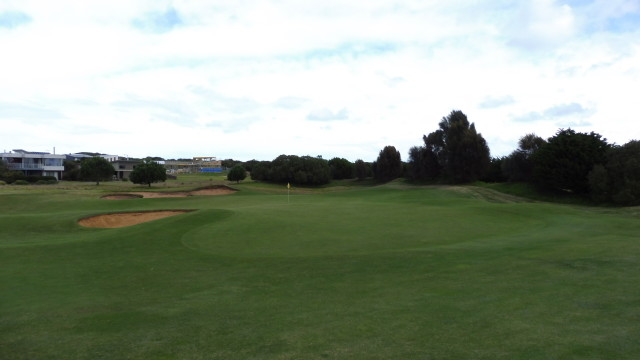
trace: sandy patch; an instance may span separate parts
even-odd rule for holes
[[[188,192],[134,192],[129,194],[139,195],[140,197],[147,198],[172,198],[185,197],[190,196]]]
[[[128,194],[118,194],[106,195],[102,197],[103,199],[114,200],[118,200],[135,199],[142,198],[142,196],[140,195],[135,194],[131,193],[126,193]]]
[[[227,187],[221,187],[219,188],[208,188],[191,191],[190,194],[198,196],[208,196],[223,195],[232,194],[236,192],[237,191]]]
[[[130,226],[167,217],[182,214],[192,210],[164,210],[160,211],[130,212],[100,215],[79,219],[78,224],[85,227],[104,228],[116,228]]]
[[[175,198],[193,196],[211,196],[232,194],[237,191],[226,186],[213,186],[215,187],[210,187],[198,189],[191,191],[156,192],[134,192],[118,194],[111,194],[103,196],[102,199],[115,200],[119,200],[137,198]]]

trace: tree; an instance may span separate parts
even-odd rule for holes
[[[10,171],[8,166],[6,162],[4,160],[0,159],[0,179],[2,179],[6,173],[7,173]]]
[[[435,179],[444,176],[447,180],[457,183],[474,181],[485,175],[490,162],[490,153],[486,141],[476,130],[474,124],[469,122],[465,114],[457,110],[452,112],[447,116],[442,118],[439,124],[439,129],[423,137],[424,145],[410,149],[410,159],[409,168],[414,179]]]
[[[254,164],[251,173],[251,178],[255,180],[269,181],[279,183],[288,183],[314,185],[327,184],[330,180],[330,169],[327,161],[319,157],[288,155],[281,155],[270,162],[262,162]]]
[[[237,165],[241,165],[242,163],[242,162],[237,160],[231,159],[225,159],[221,161],[221,163],[222,167],[226,169],[231,169]]]
[[[370,165],[359,158],[354,164],[356,178],[359,180],[362,180],[370,176],[371,170]]]
[[[245,179],[247,175],[246,170],[240,165],[235,165],[229,172],[226,178],[230,181],[234,181],[238,182]]]
[[[167,178],[166,171],[165,167],[162,165],[149,159],[145,159],[143,162],[135,166],[130,176],[131,181],[136,184],[147,184],[149,188],[152,183],[160,182],[160,181],[164,182]]]
[[[504,157],[492,157],[488,168],[486,173],[479,179],[482,181],[495,183],[504,182],[507,180],[502,169],[505,161],[508,158]]]
[[[490,161],[490,156],[489,149],[484,139],[480,134],[476,132],[475,125],[469,122],[466,115],[460,111],[456,111],[451,112],[448,116],[443,118],[439,124],[440,129],[434,138],[434,147],[441,147],[439,158],[441,167],[444,169],[445,175],[452,181],[456,183],[468,182],[476,180],[485,173]]]
[[[97,156],[92,157],[83,159],[81,163],[80,174],[80,178],[84,180],[95,181],[98,186],[100,181],[105,181],[110,180],[113,176],[115,172],[114,168],[105,158]]]
[[[623,205],[640,205],[640,141],[635,140],[629,142],[623,146],[614,148],[609,154],[606,166],[611,183],[611,193],[612,199],[615,203]]]
[[[434,146],[429,141],[425,135],[423,139],[426,145],[422,146],[415,146],[411,148],[409,152],[408,177],[413,180],[433,180],[438,178],[441,173],[441,168],[438,161],[438,157],[434,151]]]
[[[80,161],[66,160],[63,161],[64,169],[63,178],[66,180],[75,181],[79,179],[80,177]]]
[[[403,167],[400,154],[394,146],[385,146],[380,152],[378,157],[373,166],[374,178],[384,182],[389,181],[401,176]]]
[[[252,180],[263,181],[269,181],[271,176],[270,175],[271,161],[256,161],[251,165],[250,174]]]
[[[588,176],[591,197],[596,201],[602,202],[609,201],[621,205],[640,205],[640,141],[633,140],[622,146],[612,146],[607,154],[606,165],[596,164],[591,171]]]
[[[337,180],[342,179],[350,179],[354,178],[355,170],[354,164],[346,159],[336,157],[331,159],[328,163],[330,168],[332,178]]]
[[[524,136],[519,140],[519,148],[510,154],[504,161],[502,166],[502,170],[508,180],[513,182],[522,181],[528,182],[532,181],[533,171],[533,164],[532,157],[547,141],[532,133]]]
[[[588,175],[597,164],[605,165],[607,152],[611,147],[600,135],[593,132],[589,133],[578,133],[571,129],[560,129],[554,137],[549,138],[547,143],[543,145],[532,155],[533,165],[533,179],[536,184],[544,188],[555,190],[570,191],[577,194],[588,194],[590,188]]]

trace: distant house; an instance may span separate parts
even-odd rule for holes
[[[82,154],[66,154],[66,160],[70,161],[79,162],[84,159],[93,157],[92,155]]]
[[[65,155],[61,155],[51,154],[47,152],[31,152],[20,149],[14,149],[12,152],[0,154],[3,161],[7,164],[9,169],[15,171],[21,171],[24,175],[47,176],[52,176],[61,181],[64,168],[63,163],[66,157]]]
[[[142,162],[139,160],[124,160],[123,158],[119,158],[119,159],[111,162],[115,170],[114,177],[119,180],[128,179],[136,166]]]

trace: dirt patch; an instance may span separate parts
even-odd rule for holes
[[[184,197],[191,196],[189,192],[135,192],[129,194],[138,195],[144,198],[171,198]]]
[[[217,188],[210,188],[198,189],[190,192],[191,195],[200,196],[208,196],[223,195],[232,194],[236,192],[237,191],[233,189],[228,187],[219,187]]]
[[[223,185],[217,186],[201,188],[190,191],[157,192],[136,192],[106,195],[102,197],[103,199],[114,200],[119,200],[137,198],[175,198],[193,196],[208,196],[225,195],[235,193],[237,190],[231,188]]]
[[[182,214],[193,210],[163,210],[161,211],[129,212],[108,214],[93,216],[81,219],[78,222],[79,225],[87,227],[100,228],[117,228],[130,226],[167,217]]]
[[[127,193],[125,194],[113,194],[102,196],[103,199],[112,200],[118,200],[135,199],[142,198],[143,196],[136,194],[131,193]]]

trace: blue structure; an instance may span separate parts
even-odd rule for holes
[[[218,173],[222,172],[222,168],[202,168],[201,167],[200,172],[207,173]]]

